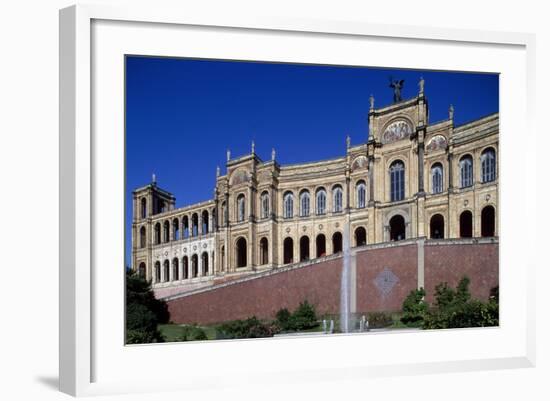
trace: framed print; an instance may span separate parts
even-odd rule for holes
[[[532,146],[515,147],[519,133],[526,144],[535,139],[531,128],[533,85],[533,39],[531,35],[269,18],[246,19],[77,5],[60,12],[60,177],[61,181],[60,344],[60,390],[75,395],[195,389],[231,385],[244,375],[257,383],[276,383],[298,377],[310,381],[356,377],[533,366],[534,358],[533,253],[527,235],[536,212],[528,194],[509,183],[534,184],[526,162],[534,158]]]

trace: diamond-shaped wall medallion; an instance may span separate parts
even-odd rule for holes
[[[375,285],[380,292],[382,296],[386,296],[390,294],[392,290],[399,280],[399,279],[390,269],[386,267],[379,273],[373,281]]]

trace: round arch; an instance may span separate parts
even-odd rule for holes
[[[287,236],[284,240],[283,245],[283,263],[286,264],[293,263],[294,257],[294,242],[292,238]]]
[[[460,215],[459,221],[460,231],[460,237],[463,238],[471,238],[473,235],[473,216],[471,211],[469,210],[464,210]]]
[[[495,237],[495,208],[491,205],[487,205],[482,209],[481,218],[481,237]]]
[[[367,242],[366,237],[366,229],[361,226],[356,228],[354,233],[355,241],[355,246],[361,246],[366,245]]]
[[[235,245],[236,267],[246,267],[247,265],[247,242],[245,238],[243,237],[239,237],[236,241]]]
[[[430,238],[436,239],[440,239],[444,238],[445,226],[444,219],[443,215],[442,215],[438,213],[433,215],[430,219]]]
[[[390,237],[390,241],[397,241],[406,239],[406,225],[405,218],[400,214],[396,214],[390,219],[389,224]]]
[[[310,241],[309,236],[305,235],[300,238],[300,261],[305,261],[310,259],[310,251],[309,253],[310,245]]]

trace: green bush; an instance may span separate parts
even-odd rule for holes
[[[422,287],[421,289],[412,290],[409,294],[405,299],[403,303],[403,314],[401,318],[401,322],[408,326],[413,327],[418,327],[423,324],[425,315],[428,309],[428,305],[424,299],[425,295],[425,291]]]
[[[187,326],[181,326],[181,334],[177,337],[175,341],[188,341],[203,340],[207,340],[208,338],[205,331],[201,328],[197,326],[193,325],[189,325]]]
[[[299,307],[294,312],[291,317],[293,329],[296,330],[304,330],[312,328],[317,325],[317,319],[316,312],[314,306],[309,303],[306,299],[304,302],[300,303]]]
[[[131,344],[136,344],[156,342],[163,342],[164,339],[157,328],[157,324],[168,322],[169,316],[166,303],[155,298],[149,282],[146,281],[134,273],[128,271],[126,275],[126,343]]]
[[[285,308],[281,308],[276,314],[276,324],[284,331],[293,329],[292,328],[292,316],[290,312]]]
[[[277,326],[270,324],[263,323],[254,316],[244,320],[236,320],[224,323],[218,326],[216,329],[218,339],[232,339],[253,338],[270,337],[278,332]]]
[[[369,328],[383,328],[393,325],[393,319],[391,313],[379,312],[371,312],[367,314],[367,319],[369,323]]]
[[[491,290],[491,295],[487,303],[472,299],[468,288],[470,281],[466,276],[459,283],[456,290],[449,287],[446,283],[442,283],[436,286],[435,297],[436,298],[435,307],[429,310],[425,315],[422,327],[428,329],[458,328],[495,326],[499,324],[498,288]]]
[[[318,323],[315,308],[306,300],[298,305],[298,307],[292,314],[285,307],[279,310],[276,315],[276,319],[274,323],[284,331],[293,331],[306,330],[315,327]]]

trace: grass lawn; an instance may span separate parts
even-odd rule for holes
[[[163,325],[158,325],[158,329],[164,337],[167,342],[172,342],[181,341],[182,338],[189,329],[190,325],[166,324],[161,324]],[[216,339],[216,331],[215,327],[211,326],[194,326],[202,329],[205,333],[208,340]]]

